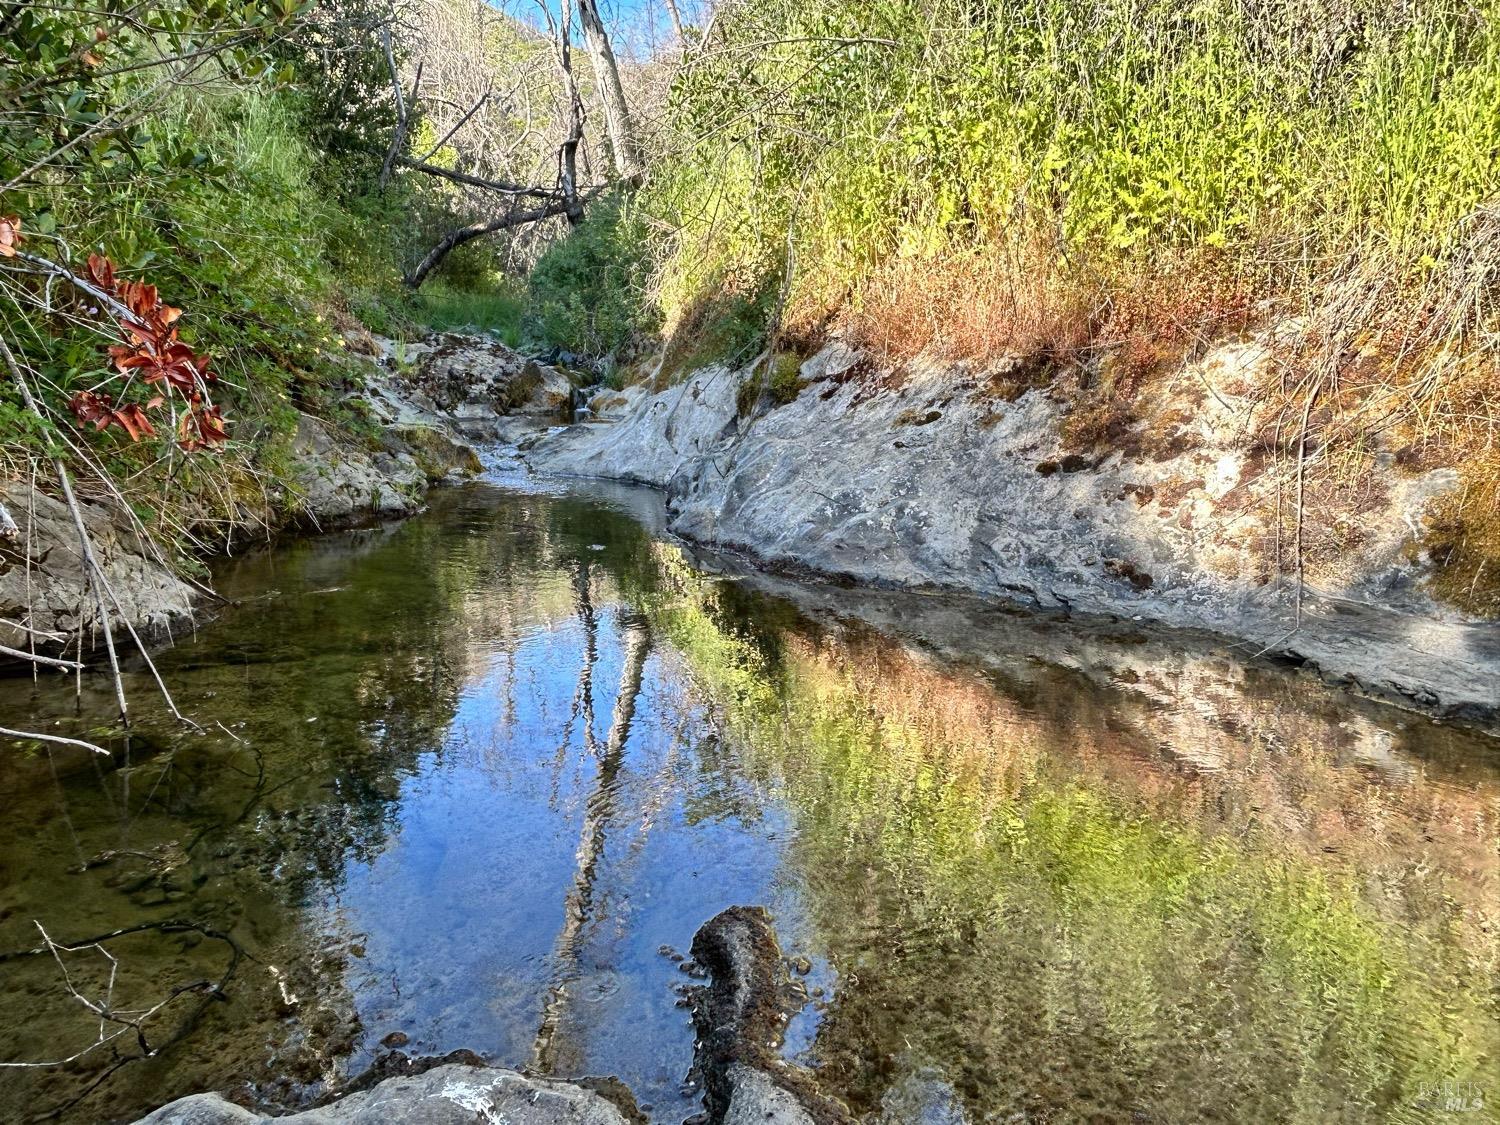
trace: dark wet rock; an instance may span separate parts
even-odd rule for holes
[[[472,1125],[476,1122],[504,1122],[521,1125],[628,1125],[631,1121],[608,1099],[575,1083],[525,1077],[514,1071],[450,1062],[419,1073],[388,1077],[367,1089],[345,1095],[327,1105],[283,1117],[265,1117],[239,1107],[216,1094],[200,1094],[177,1100],[142,1119],[136,1125],[245,1125],[271,1121],[318,1125]]]
[[[727,1125],[749,1125],[753,1122],[780,1125],[833,1125],[851,1120],[845,1108],[820,1094],[810,1074],[785,1062],[777,1054],[790,1013],[785,997],[789,981],[769,914],[764,908],[739,906],[726,909],[699,929],[690,948],[693,959],[709,973],[709,984],[695,991],[694,1020],[699,1042],[693,1071],[704,1087],[704,1101],[710,1121]]]

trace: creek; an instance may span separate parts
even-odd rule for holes
[[[728,904],[763,903],[773,914],[800,1005],[782,1048],[857,1112],[897,1122],[957,1107],[975,1121],[1419,1121],[1500,1115],[1500,741],[1341,693],[1298,671],[1253,662],[1217,641],[1114,622],[1066,622],[953,598],[814,587],[750,574],[665,537],[652,493],[600,486],[550,487],[501,470],[486,481],[434,492],[424,513],[400,523],[286,543],[218,564],[214,585],[233,603],[159,655],[160,670],[197,732],[170,719],[140,665],[126,670],[135,719],[128,739],[111,725],[113,691],[105,676],[0,679],[0,725],[103,741],[112,755],[10,748],[0,766],[0,953],[136,927],[94,949],[0,961],[0,1062],[63,1060],[95,1042],[101,1023],[72,993],[140,1012],[199,981],[144,1022],[149,1060],[132,1031],[64,1066],[0,1071],[0,1120],[127,1121],[174,1097],[211,1088],[266,1111],[303,1106],[392,1047],[427,1056],[466,1047],[498,1065],[620,1078],[656,1122],[679,1122],[699,1109],[681,959],[697,926]]]

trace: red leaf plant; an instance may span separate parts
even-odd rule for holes
[[[130,314],[118,318],[123,343],[108,347],[117,373],[126,379],[122,394],[136,376],[158,391],[144,406],[93,389],[76,393],[67,405],[81,424],[93,424],[97,432],[117,424],[133,442],[156,432],[145,412],[181,398],[186,408],[175,420],[178,446],[189,452],[212,447],[227,440],[227,428],[219,409],[209,398],[208,387],[217,380],[208,355],[197,353],[179,338],[176,324],[183,310],[163,303],[155,286],[141,281],[117,279],[113,263],[102,255],[90,254],[85,275],[90,284],[119,303]]]

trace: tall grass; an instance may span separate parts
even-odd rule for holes
[[[712,42],[678,79],[676,125],[690,149],[688,159],[668,165],[655,190],[682,230],[661,286],[665,302],[680,305],[702,285],[780,267],[787,224],[795,224],[796,298],[803,306],[861,296],[873,273],[891,261],[940,262],[979,254],[1035,268],[1038,247],[1079,284],[1112,292],[1188,248],[1271,289],[1325,280],[1346,269],[1350,253],[1379,258],[1416,286],[1461,252],[1462,229],[1500,190],[1500,6],[1433,0],[1423,3],[1208,0],[1189,6],[1163,0],[1018,0],[891,0],[849,4],[820,0],[742,0],[720,14]]]
[[[781,287],[782,335],[805,341],[832,323],[896,358],[922,351],[982,360],[1014,354],[1084,371],[1077,385],[1137,386],[1205,339],[1257,323],[1298,320],[1303,342],[1281,357],[1294,422],[1309,395],[1329,407],[1313,424],[1362,448],[1371,428],[1400,429],[1400,442],[1451,449],[1493,440],[1500,389],[1500,4],[1493,0],[1202,0],[1188,5],[1171,0],[737,0],[720,11],[709,40],[685,63],[675,86],[670,126],[679,156],[661,163],[646,202],[672,232],[654,288],[669,328],[688,323],[714,294]]]

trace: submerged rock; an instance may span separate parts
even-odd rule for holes
[[[323,1107],[281,1117],[261,1116],[234,1104],[216,1094],[200,1094],[182,1098],[142,1118],[136,1125],[250,1125],[271,1121],[313,1125],[471,1125],[630,1125],[630,1119],[614,1104],[597,1093],[573,1083],[524,1076],[511,1070],[462,1064],[446,1064],[418,1074],[389,1077],[367,1089],[352,1093]]]
[[[810,1074],[778,1057],[776,1050],[783,1038],[790,1010],[785,998],[790,984],[770,916],[763,907],[736,906],[726,909],[699,929],[690,948],[693,961],[709,973],[710,982],[694,991],[692,1008],[699,1041],[693,1069],[705,1088],[704,1101],[711,1123],[727,1125],[834,1125],[850,1120],[843,1107],[819,1093]]]

